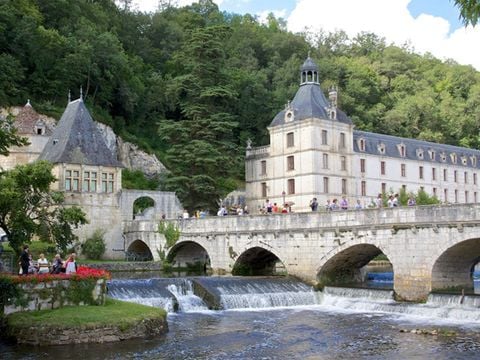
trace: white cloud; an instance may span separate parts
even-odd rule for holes
[[[415,51],[422,53],[429,52],[442,59],[451,58],[462,64],[471,64],[480,70],[480,47],[474,44],[480,44],[480,27],[474,28],[470,27],[458,29],[449,34],[450,25],[446,19],[426,14],[422,14],[415,18],[411,15],[407,7],[411,0],[334,0],[297,0],[296,6],[287,20],[289,30],[296,32],[309,28],[314,31],[322,29],[328,32],[343,29],[348,35],[353,36],[362,31],[373,32],[380,36],[385,37],[387,41],[402,45],[408,42],[414,47]]]
[[[276,18],[283,18],[285,19],[287,12],[287,10],[286,9],[282,9],[280,10],[266,10],[256,14],[258,17],[258,19],[261,23],[266,24],[267,22],[267,18],[270,13],[273,13]]]

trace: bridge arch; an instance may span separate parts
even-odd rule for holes
[[[318,269],[317,272],[317,280],[322,284],[342,284],[363,282],[366,274],[362,270],[369,262],[379,255],[382,254],[386,255],[391,263],[391,258],[377,245],[366,243],[358,243],[356,244],[350,244],[339,247],[335,253],[330,255]]]
[[[166,259],[170,262],[176,267],[189,268],[195,267],[201,270],[205,270],[210,264],[210,257],[205,247],[198,243],[193,241],[183,241],[176,244],[170,249],[166,255]]]
[[[285,264],[274,250],[270,249],[266,249],[260,246],[255,246],[245,250],[245,251],[238,256],[234,264],[232,272],[233,275],[271,275],[286,274]]]
[[[138,261],[149,261],[153,260],[153,255],[149,247],[146,243],[139,239],[138,239],[136,240],[135,240],[128,246],[126,255],[127,259],[127,260]]]
[[[140,196],[134,200],[133,204],[133,208],[132,215],[135,220],[148,220],[152,219],[155,215],[156,202],[152,197],[148,196]]]
[[[432,290],[461,290],[459,289],[473,290],[473,273],[475,265],[480,261],[480,238],[474,238],[461,241],[451,246],[442,252],[433,264],[431,277],[432,281]]]

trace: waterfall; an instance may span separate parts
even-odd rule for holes
[[[251,309],[313,305],[319,304],[318,293],[314,292],[312,287],[298,281],[288,278],[264,278],[258,277],[252,278],[231,277],[227,278],[207,278],[197,279],[202,287],[216,298],[217,307],[223,309]]]
[[[179,311],[184,312],[191,312],[208,310],[208,308],[204,302],[199,297],[194,294],[192,281],[187,279],[183,279],[179,284],[171,284],[167,286],[167,289],[174,295],[178,302],[179,306]]]
[[[108,282],[108,295],[113,298],[156,307],[161,307],[170,313],[179,310],[185,312],[191,311],[206,310],[207,308],[200,298],[196,297],[193,293],[191,280],[187,279],[173,278],[155,278],[157,279],[117,280],[112,280]]]

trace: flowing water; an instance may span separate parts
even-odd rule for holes
[[[63,346],[39,348],[0,344],[1,359],[76,359],[80,357],[86,359],[432,359],[478,359],[480,351],[480,302],[478,296],[444,295],[431,295],[426,304],[407,304],[394,302],[392,290],[327,287],[320,294],[304,284],[287,278],[210,278],[114,280],[109,284],[109,294],[117,298],[162,307],[168,310],[169,332],[161,337],[144,340],[132,340],[119,343]],[[438,335],[411,333],[413,329],[440,330]],[[208,310],[208,304],[217,304],[225,310]],[[210,295],[200,297],[196,295],[198,288]]]

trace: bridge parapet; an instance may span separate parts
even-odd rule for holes
[[[458,226],[480,222],[480,205],[466,204],[468,205],[451,205],[406,207],[342,211],[260,215],[213,217],[209,217],[202,219],[175,220],[184,235],[195,234],[241,232],[286,231],[345,229],[349,230],[365,228],[373,229],[378,228],[394,228],[415,227]]]

